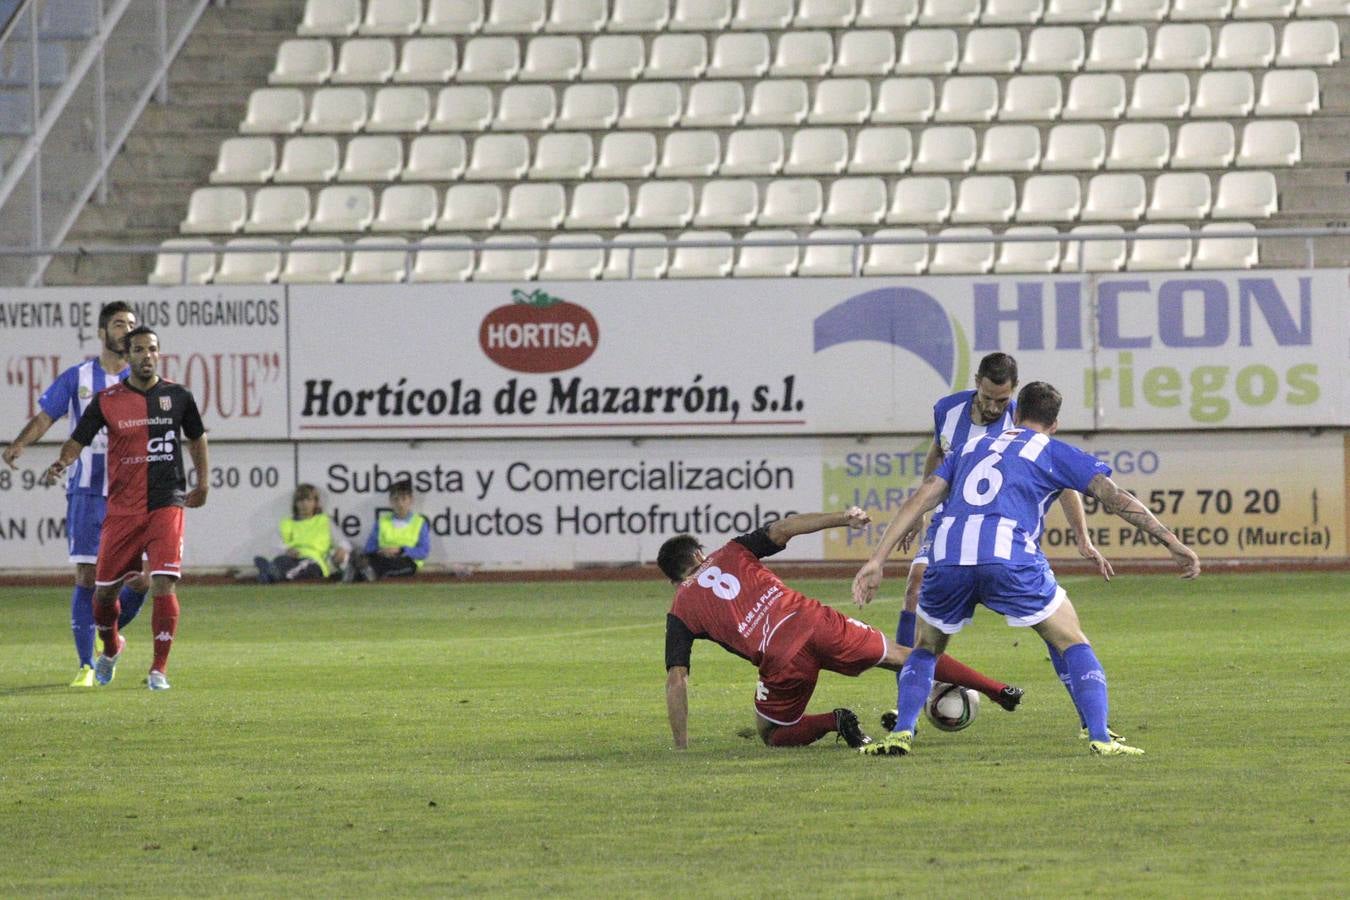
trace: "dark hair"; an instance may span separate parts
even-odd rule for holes
[[[1031,421],[1048,427],[1056,422],[1062,405],[1062,396],[1058,390],[1048,383],[1039,380],[1025,385],[1017,396],[1016,421]]]
[[[976,372],[976,377],[986,379],[998,385],[1008,384],[1016,388],[1018,381],[1018,373],[1017,364],[1014,358],[1006,353],[996,352],[987,355],[982,359]]]
[[[665,541],[658,552],[657,565],[671,582],[680,582],[695,564],[695,555],[702,548],[699,540],[692,535],[682,534]]]
[[[101,330],[106,329],[112,317],[117,314],[125,312],[134,314],[133,308],[127,303],[123,301],[113,301],[101,307],[98,320],[98,328]]]
[[[294,517],[298,512],[298,503],[302,498],[311,497],[315,500],[315,509],[314,511],[316,515],[322,513],[320,493],[317,488],[312,484],[308,483],[299,483],[294,490],[292,500],[292,513]]]
[[[404,478],[392,483],[388,492],[390,497],[401,495],[413,496],[414,492],[412,480],[408,478]]]
[[[132,339],[137,336],[148,335],[154,336],[158,339],[157,333],[149,325],[140,325],[128,332],[125,338],[125,342],[124,346],[126,351],[130,351]]]

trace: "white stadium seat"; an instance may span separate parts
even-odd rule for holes
[[[504,88],[498,98],[496,115],[492,125],[493,130],[508,131],[531,131],[547,129],[552,125],[557,116],[556,98],[552,86],[513,84]]]
[[[936,109],[936,91],[932,80],[924,77],[887,78],[878,89],[876,106],[871,117],[873,123],[925,122],[931,119]]]
[[[1051,273],[1057,270],[1061,260],[1063,246],[1055,240],[1030,242],[1026,241],[1000,241],[998,257],[993,270],[999,273]],[[1006,230],[1004,234],[1022,237],[1042,235],[1055,236],[1058,232],[1053,226],[1015,226]]]
[[[1012,218],[1017,206],[1016,186],[1012,178],[1000,175],[978,175],[961,180],[951,218],[951,222],[1007,222]]]
[[[1276,50],[1275,28],[1267,22],[1240,22],[1225,24],[1220,31],[1212,64],[1214,68],[1266,68],[1274,61]]]
[[[707,182],[702,189],[698,207],[691,224],[700,227],[717,226],[746,227],[753,222],[759,210],[759,192],[755,181],[747,179],[720,179]]]
[[[386,246],[393,244],[407,244],[403,239],[386,236],[357,239],[352,253],[342,280],[348,283],[398,283],[405,280],[412,261],[411,254],[403,251],[386,249],[366,249],[372,244]]]
[[[1209,212],[1213,202],[1212,186],[1208,174],[1196,172],[1181,173],[1169,172],[1157,176],[1152,185],[1152,198],[1145,217],[1150,220],[1194,220],[1204,218]]]
[[[782,132],[777,129],[741,129],[731,133],[728,139],[725,158],[722,162],[720,172],[725,175],[773,175],[781,172],[786,157],[785,144]],[[686,164],[670,174],[681,175],[691,174]],[[716,141],[718,137],[713,133],[706,133],[705,140]],[[667,141],[668,153],[670,144],[678,135],[673,135]],[[716,167],[717,159],[711,162]]]
[[[341,182],[389,182],[398,178],[403,169],[403,145],[401,139],[395,136],[358,136],[347,142],[342,166],[335,177]]]
[[[725,29],[731,20],[732,0],[675,0],[674,10],[667,28],[673,31],[720,31]]]
[[[1316,71],[1304,69],[1266,72],[1263,76],[1260,93],[1255,110],[1256,115],[1310,115],[1320,109],[1320,85]]]
[[[665,28],[669,20],[669,9],[668,0],[613,0],[611,14],[608,25],[609,31],[624,32],[658,32]]]
[[[1296,14],[1300,17],[1325,17],[1350,15],[1350,7],[1345,0],[1299,0]]]
[[[912,243],[896,244],[876,243],[868,246],[862,270],[864,275],[920,275],[928,268],[929,244],[916,241]],[[920,229],[903,229],[887,228],[873,232],[872,238],[910,239],[924,237],[925,233]]]
[[[1021,201],[1016,214],[1017,222],[1068,222],[1078,219],[1082,202],[1081,187],[1077,176],[1038,174],[1028,178],[1023,185]]]
[[[1149,68],[1164,70],[1187,69],[1203,69],[1207,67],[1212,55],[1212,40],[1208,25],[1168,23],[1160,26],[1154,34],[1154,44],[1149,63]]]
[[[299,130],[305,119],[305,96],[300,90],[293,88],[265,88],[252,91],[249,96],[245,117],[238,130],[245,134],[289,134]]]
[[[503,135],[488,134],[478,137],[474,143],[469,165],[462,177],[471,181],[516,181],[523,177],[529,166],[529,147],[527,139],[522,135],[513,134]]]
[[[1016,71],[1021,61],[1022,49],[1020,33],[1014,28],[983,28],[972,30],[967,34],[957,71],[965,73],[1011,73]]]
[[[938,224],[946,221],[951,214],[952,194],[951,186],[947,179],[940,177],[911,177],[898,180],[893,191],[892,201],[887,213],[886,222],[890,224]]]
[[[442,207],[442,212],[436,223],[437,230],[458,232],[471,231],[483,231],[495,228],[502,218],[503,204],[501,189],[495,185],[481,184],[460,184],[451,186],[446,192]]]
[[[506,82],[514,79],[520,68],[520,50],[518,41],[511,37],[493,36],[471,37],[464,45],[462,57],[457,77],[460,82]]]
[[[746,104],[743,86],[736,81],[699,81],[689,87],[685,110],[681,120],[681,126],[698,127],[735,127],[745,116]]]
[[[962,76],[945,79],[939,104],[933,121],[944,122],[962,121],[987,122],[993,119],[999,108],[999,95],[997,82],[990,76]]]
[[[820,220],[824,225],[875,225],[883,220],[887,207],[888,196],[885,182],[879,177],[847,177],[836,180],[830,187],[828,201]]]
[[[226,138],[220,146],[216,165],[210,176],[211,184],[230,183],[263,183],[271,178],[276,166],[276,148],[272,139],[265,137]]]
[[[1127,253],[1126,243],[1123,238],[1124,230],[1120,225],[1082,225],[1072,228],[1070,234],[1100,236],[1123,236],[1119,239],[1103,240],[1088,240],[1066,243],[1060,269],[1065,272],[1087,271],[1092,272],[1112,272],[1121,270],[1125,264]]]
[[[693,185],[685,181],[648,181],[640,185],[628,224],[635,228],[676,228],[688,225],[694,214],[695,201]]]
[[[393,36],[414,34],[420,28],[423,20],[422,0],[367,0],[366,13],[358,29],[359,33],[365,35],[384,35]]]
[[[434,115],[428,127],[434,131],[480,131],[486,129],[492,118],[493,100],[491,92],[488,88],[480,86],[449,86],[441,89],[438,93]]]
[[[823,190],[819,181],[813,178],[796,178],[792,179],[777,179],[770,182],[765,191],[763,205],[758,221],[759,225],[810,225],[816,223],[823,211]]]
[[[559,227],[566,213],[566,200],[564,188],[557,183],[526,184],[513,185],[509,190],[506,211],[500,224],[502,230],[550,231]]]
[[[1192,253],[1191,239],[1184,236],[1189,226],[1181,225],[1143,225],[1136,230],[1135,235],[1176,235],[1172,239],[1156,240],[1133,240],[1126,268],[1131,271],[1170,271],[1184,269],[1189,265]]]
[[[789,31],[780,36],[776,45],[774,58],[769,71],[774,76],[795,76],[818,77],[825,75],[833,65],[834,45],[829,33],[822,31]]]
[[[371,232],[429,232],[437,219],[438,208],[437,193],[432,186],[424,184],[401,184],[385,188],[380,196],[378,213],[371,224]]]
[[[421,29],[421,34],[438,35],[469,35],[477,33],[482,29],[485,19],[484,7],[488,0],[427,0],[426,14]]]
[[[630,195],[628,186],[621,182],[587,182],[579,185],[574,189],[568,214],[564,221],[564,227],[568,229],[616,229],[622,227],[628,219],[630,210]]]
[[[375,94],[370,116],[365,126],[366,131],[379,133],[404,133],[424,130],[431,119],[431,105],[429,93],[421,87],[400,86],[380,88]]]
[[[772,246],[741,246],[732,273],[738,277],[787,277],[796,273],[799,261],[799,248],[794,245]],[[795,232],[788,230],[759,230],[746,233],[745,240],[795,240],[797,236]]]
[[[1111,0],[1106,19],[1110,22],[1157,22],[1164,18],[1170,7],[1171,0]]]
[[[980,15],[980,0],[923,0],[921,11],[918,19],[919,25],[973,25]]]
[[[540,261],[540,252],[536,246],[519,249],[508,249],[500,245],[537,245],[537,238],[522,235],[488,237],[484,242],[485,246],[480,252],[478,265],[472,276],[475,281],[521,281],[532,280],[538,272]]]
[[[1243,129],[1241,148],[1236,159],[1236,165],[1244,167],[1269,166],[1295,166],[1301,159],[1301,135],[1297,122],[1288,120],[1269,120],[1248,122]]]
[[[205,284],[210,282],[217,269],[217,260],[213,245],[210,241],[189,239],[171,239],[162,242],[152,271],[148,277],[147,283],[155,285]]]
[[[1250,113],[1256,102],[1255,81],[1249,72],[1212,71],[1203,73],[1198,79],[1194,101],[1190,109],[1190,117],[1244,117]]]
[[[1105,168],[1113,170],[1129,170],[1133,169],[1152,170],[1162,169],[1166,166],[1171,154],[1171,136],[1167,126],[1157,122],[1131,122],[1117,125],[1113,130],[1110,153],[1105,161]]]
[[[624,234],[621,241],[629,246],[614,247],[610,249],[602,279],[656,279],[664,276],[668,267],[668,249],[663,246],[644,247],[639,245],[664,241],[662,234],[640,233]]]
[[[1178,72],[1151,72],[1142,74],[1135,79],[1130,103],[1125,115],[1130,118],[1180,118],[1185,116],[1190,106],[1190,82],[1186,74]]]
[[[1005,82],[1003,102],[998,115],[1001,120],[1012,121],[1050,121],[1059,117],[1064,107],[1063,96],[1060,79],[1052,75],[1016,75]],[[1064,116],[1069,117],[1066,110]]]
[[[973,129],[965,126],[938,126],[925,129],[920,135],[919,148],[912,166],[914,172],[966,172],[973,168],[977,155],[976,136]]]
[[[903,74],[944,74],[952,72],[957,66],[959,59],[957,33],[949,29],[924,28],[907,30],[903,37],[896,72]]]
[[[860,0],[857,16],[854,21],[854,27],[884,27],[889,28],[910,26],[915,20],[918,13],[918,0]]]
[[[335,185],[320,189],[314,204],[314,212],[307,229],[312,232],[356,232],[365,231],[373,221],[375,204],[374,193],[369,187],[353,185]]]
[[[259,189],[253,196],[248,220],[244,224],[243,230],[247,233],[301,232],[310,221],[311,207],[309,191],[303,187],[285,186],[270,186]]]
[[[600,130],[612,127],[619,115],[619,96],[616,86],[605,84],[568,85],[563,94],[561,108],[555,127],[559,129]]]
[[[490,8],[490,12],[482,27],[483,33],[507,34],[530,34],[543,29],[547,15],[547,0],[510,0],[510,2],[492,2]]]
[[[634,35],[603,35],[593,39],[590,43],[585,66],[581,76],[584,81],[624,81],[636,79],[641,73],[645,65],[645,47],[641,38]]]
[[[993,242],[952,242],[935,244],[928,269],[930,273],[977,274],[989,272],[993,266],[995,255]],[[939,237],[958,237],[965,238],[992,235],[991,229],[981,226],[966,226],[944,229],[939,232]]]
[[[702,75],[708,64],[708,51],[706,42],[701,35],[685,34],[662,34],[653,39],[645,68],[641,76],[648,79],[696,79]]]
[[[273,69],[268,77],[268,83],[274,85],[304,84],[315,85],[326,83],[333,71],[334,60],[332,45],[327,39],[302,39],[284,40],[279,47]]]
[[[725,246],[676,246],[667,274],[668,278],[720,278],[730,274],[733,263],[734,250],[729,243]],[[724,231],[691,231],[681,233],[676,240],[682,244],[692,244],[698,242],[730,241],[731,235]]]
[[[912,139],[908,130],[901,127],[888,126],[865,128],[856,133],[852,154],[846,168],[851,174],[898,174],[908,170],[912,162],[913,152]]]
[[[211,187],[195,189],[190,196],[186,217],[180,225],[180,231],[187,234],[234,233],[241,229],[246,218],[247,198],[243,190],[235,187]]]
[[[612,132],[604,135],[601,141],[598,157],[591,173],[595,178],[647,178],[657,169],[657,142],[654,135],[644,132]]]
[[[594,148],[590,135],[575,133],[548,133],[539,137],[535,144],[534,159],[527,176],[533,180],[574,180],[586,177],[592,169]]]
[[[767,30],[779,30],[787,28],[790,24],[794,14],[794,0],[737,0],[735,14],[731,24],[732,29],[756,31]]]
[[[452,181],[461,177],[467,165],[467,145],[465,139],[458,135],[424,135],[414,138],[409,147],[407,162],[401,176],[404,181]]]
[[[1064,124],[1055,126],[1049,131],[1039,169],[1046,171],[1061,171],[1094,170],[1101,168],[1106,157],[1106,137],[1104,127],[1094,124]]]
[[[227,252],[222,254],[219,268],[212,279],[215,284],[269,284],[275,282],[280,275],[282,264],[281,243],[275,239],[261,238],[237,238],[226,242],[226,248],[237,251],[249,248],[257,250],[267,250],[273,252]]]
[[[1094,23],[1099,21],[1105,16],[1107,8],[1107,0],[1048,0],[1043,19],[1047,23]]]
[[[1039,164],[1041,153],[1041,140],[1039,128],[1031,125],[997,125],[986,130],[983,135],[981,154],[976,164],[976,170],[983,172],[1027,172],[1035,170]]]
[[[329,87],[316,90],[311,97],[309,113],[303,126],[303,131],[322,133],[351,133],[359,131],[365,125],[368,114],[367,93],[363,89],[348,87]]]
[[[1215,219],[1252,218],[1268,218],[1278,210],[1277,186],[1274,174],[1262,171],[1225,172],[1219,179],[1216,198],[1211,215]]]
[[[893,33],[882,30],[855,30],[846,32],[840,37],[837,56],[832,72],[836,76],[858,75],[873,76],[888,74],[894,67],[896,60],[896,46]]]
[[[734,33],[718,34],[713,48],[711,61],[704,77],[713,78],[759,78],[767,72],[771,57],[769,37],[761,33]]]
[[[1258,263],[1258,243],[1255,226],[1249,223],[1237,222],[1225,222],[1203,225],[1201,231],[1206,233],[1242,231],[1250,236],[1228,237],[1202,237],[1197,240],[1194,255],[1191,262],[1192,269],[1250,269]]]
[[[1021,67],[1022,72],[1074,72],[1081,68],[1085,62],[1086,52],[1083,32],[1080,28],[1067,26],[1047,26],[1034,29],[1028,37],[1025,54]]]
[[[980,20],[982,24],[1025,25],[1034,25],[1040,21],[1044,12],[1044,0],[986,0],[983,13]]]
[[[329,182],[336,176],[339,168],[339,146],[335,138],[324,136],[308,136],[289,138],[283,147],[281,161],[273,177],[276,183]]]
[[[410,280],[416,282],[460,282],[467,281],[474,268],[474,253],[465,237],[432,236],[422,238],[423,249],[416,252]]]
[[[1092,176],[1088,184],[1087,195],[1080,216],[1083,221],[1135,221],[1142,217],[1146,206],[1147,189],[1144,178],[1138,174],[1110,173]]]
[[[806,277],[841,277],[853,275],[858,267],[854,261],[862,259],[855,246],[836,244],[812,244],[803,248],[797,274]],[[811,230],[807,236],[811,240],[838,240],[861,239],[861,232],[855,229],[833,228]]]
[[[1137,71],[1143,69],[1149,58],[1149,48],[1148,33],[1142,25],[1106,25],[1094,30],[1090,52],[1084,66],[1085,71]]]
[[[302,36],[321,36],[344,37],[354,34],[361,21],[361,0],[307,0],[301,21],[297,28],[297,33]]]
[[[838,174],[847,163],[849,150],[847,134],[840,128],[812,128],[797,131],[793,136],[790,151],[782,171],[787,174]]]
[[[391,78],[398,83],[446,83],[452,79],[458,68],[458,55],[457,44],[450,38],[421,37],[409,39],[403,43],[398,67]]]
[[[396,68],[397,56],[393,40],[385,38],[349,39],[342,43],[337,66],[331,77],[333,84],[381,84],[390,80]]]
[[[1264,18],[1277,19],[1289,18],[1293,13],[1297,0],[1237,0],[1233,13],[1233,18],[1238,19]]]
[[[869,81],[861,78],[843,78],[822,79],[817,83],[812,107],[807,120],[813,124],[859,124],[867,120],[872,110],[872,96]]]
[[[1069,85],[1068,96],[1063,109],[1063,118],[1071,120],[1113,120],[1119,118],[1126,110],[1126,86],[1124,78],[1117,74],[1083,74],[1074,77]]]
[[[1232,125],[1225,122],[1186,122],[1178,129],[1176,145],[1171,162],[1172,168],[1227,168],[1233,161],[1236,154],[1236,136]]]
[[[526,49],[525,60],[519,76],[520,81],[573,81],[580,75],[583,63],[582,43],[579,38],[568,36],[545,36],[531,39]]]
[[[1227,19],[1231,10],[1233,0],[1173,0],[1172,7],[1168,15],[1169,19],[1174,21],[1193,20],[1200,20],[1205,21]]]
[[[1279,66],[1332,66],[1341,59],[1338,22],[1330,20],[1290,21],[1283,28],[1278,56],[1276,61]]]
[[[580,233],[576,234],[559,234],[551,237],[545,253],[544,262],[538,274],[539,280],[591,280],[599,278],[604,268],[605,250],[600,244],[602,238],[597,234]],[[590,244],[595,246],[583,247],[556,247],[555,244]]]
[[[805,82],[797,79],[774,79],[759,81],[754,87],[749,110],[744,121],[746,125],[795,125],[805,120],[809,109],[808,89]]]
[[[636,83],[626,90],[623,112],[619,119],[619,126],[625,128],[670,128],[677,122],[682,111],[683,99],[679,85],[671,82]]]
[[[608,18],[607,0],[553,0],[545,28],[546,32],[563,33],[593,34],[603,30]]]
[[[340,280],[345,270],[346,255],[337,241],[326,238],[299,238],[289,244],[285,265],[278,279],[281,283],[335,283]],[[300,248],[318,248],[304,251]]]
[[[853,23],[856,13],[855,0],[798,0],[798,9],[793,21],[793,26],[800,29],[809,28],[846,28]]]
[[[705,177],[717,172],[722,154],[722,144],[716,132],[700,130],[682,130],[673,132],[666,137],[662,150],[660,161],[656,168],[657,174],[663,177]],[[749,132],[736,130],[732,135],[732,139]]]

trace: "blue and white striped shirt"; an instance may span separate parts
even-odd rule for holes
[[[972,420],[972,409],[976,390],[967,390],[944,397],[934,404],[934,437],[946,457],[954,450],[961,448],[972,439],[991,432],[996,434],[1012,427],[1016,405],[1015,400],[1009,401],[1004,414],[993,422],[985,425],[975,424]]]
[[[96,356],[68,368],[44,391],[39,400],[39,407],[54,420],[68,415],[72,434],[85,410],[96,394],[115,383],[124,380],[131,373],[127,367],[115,376],[107,375]],[[84,448],[75,464],[68,471],[67,494],[81,493],[106,496],[108,471],[106,463],[107,443],[106,431],[100,430],[90,445]]]

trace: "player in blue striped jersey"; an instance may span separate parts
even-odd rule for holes
[[[1064,590],[1057,583],[1038,545],[1045,512],[1063,490],[1091,493],[1107,509],[1159,540],[1188,579],[1200,573],[1199,558],[1132,496],[1112,482],[1109,467],[1091,455],[1053,438],[1062,401],[1059,392],[1044,382],[1032,382],[1021,390],[1013,429],[972,439],[951,454],[897,513],[869,560],[854,578],[853,598],[860,607],[874,599],[886,559],[917,519],[942,501],[919,605],[917,645],[900,674],[895,731],[863,750],[876,754],[901,755],[909,752],[917,717],[931,689],[933,662],[944,650],[949,638],[970,621],[977,603],[1004,615],[1010,625],[1031,627],[1062,654],[1070,676],[1070,689],[1089,730],[1091,753],[1102,755],[1135,755],[1144,751],[1113,740],[1107,731],[1107,680]]]
[[[69,559],[77,567],[71,605],[71,627],[80,668],[71,687],[94,687],[93,657],[95,626],[92,607],[97,554],[106,505],[108,471],[106,462],[107,436],[101,431],[68,471],[66,523]],[[136,325],[135,315],[128,303],[117,301],[101,307],[97,334],[101,344],[100,354],[64,370],[39,398],[39,410],[2,454],[4,462],[14,469],[26,446],[40,439],[60,417],[68,415],[71,431],[95,395],[129,375],[125,359],[125,337]],[[133,620],[145,597],[145,585],[138,579],[122,589],[119,627]]]

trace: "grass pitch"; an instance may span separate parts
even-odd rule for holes
[[[1124,575],[1109,585],[1079,577],[1065,580],[1110,677],[1113,724],[1149,752],[1144,758],[1089,758],[1067,698],[1034,635],[983,611],[950,648],[963,661],[1029,689],[1021,710],[1010,716],[987,702],[973,727],[953,736],[923,729],[912,757],[864,759],[828,739],[805,749],[771,750],[736,734],[750,724],[754,669],[706,641],[696,645],[691,678],[691,749],[671,751],[664,710],[663,633],[669,590],[662,583],[473,583],[273,588],[186,586],[168,693],[151,695],[142,684],[150,653],[149,608],[127,631],[130,647],[110,688],[72,691],[67,589],[0,589],[0,895],[231,896],[573,895],[874,897],[899,892],[945,895],[1336,896],[1350,883],[1345,681],[1350,645],[1345,625],[1350,576],[1313,574],[1172,578]],[[894,700],[894,677],[878,670],[853,680],[824,673],[813,709],[851,705],[870,729]],[[897,613],[898,577],[863,618],[890,632]],[[845,609],[848,584],[808,580],[794,586]]]

